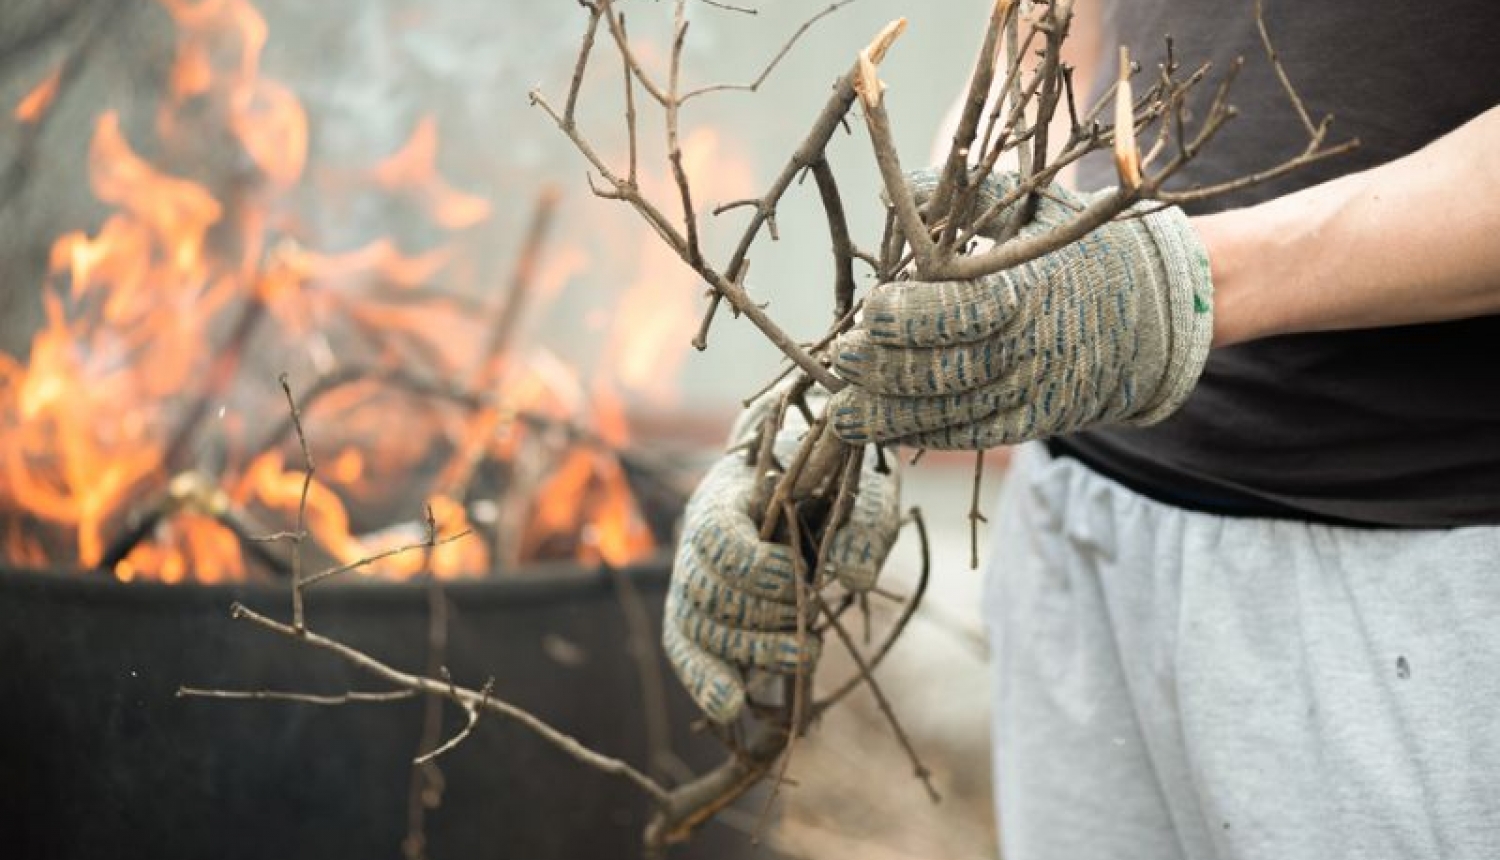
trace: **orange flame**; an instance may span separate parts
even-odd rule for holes
[[[17,121],[28,124],[37,122],[50,107],[56,97],[60,81],[61,66],[58,66],[23,97],[14,110],[13,115]]]
[[[701,282],[663,242],[648,242],[640,248],[639,273],[631,286],[620,298],[612,319],[606,355],[615,378],[624,389],[656,405],[670,405],[676,393],[675,381],[687,352],[682,346],[690,341],[700,320],[700,309],[688,299]],[[712,128],[699,128],[682,140],[683,166],[690,183],[702,200],[747,198],[753,185],[748,163]],[[678,193],[670,175],[644,179],[650,195],[671,200]]]
[[[121,132],[117,112],[108,110],[98,121],[90,152],[89,166],[92,187],[101,201],[120,207],[150,232],[151,239],[159,244],[176,272],[186,275],[202,274],[200,264],[206,232],[222,215],[221,207],[208,191],[198,184],[159,173],[133,152]]]
[[[161,0],[179,29],[178,54],[169,81],[173,110],[190,98],[222,92],[229,125],[249,157],[276,186],[287,187],[299,180],[307,157],[308,125],[305,111],[296,96],[280,83],[260,76],[260,57],[269,33],[263,16],[246,0]],[[223,63],[228,68],[216,69],[216,59],[226,53],[230,55]],[[163,115],[164,125],[171,127],[171,113]]]
[[[307,114],[291,88],[260,74],[268,24],[248,0],[161,0],[178,28],[176,55],[156,122],[162,150],[184,145],[187,117],[209,116],[222,123],[272,193],[216,198],[205,183],[174,174],[132,146],[135,129],[111,109],[95,122],[88,155],[89,186],[111,212],[93,232],[65,232],[51,245],[44,325],[35,336],[26,366],[0,353],[0,509],[12,513],[0,534],[10,561],[38,566],[63,560],[59,545],[71,543],[71,561],[89,568],[110,560],[119,579],[212,582],[246,578],[245,530],[259,523],[294,523],[302,504],[303,469],[287,461],[290,444],[249,451],[242,436],[281,417],[281,400],[236,405],[206,432],[194,407],[235,401],[243,391],[215,389],[220,378],[231,382],[246,344],[300,358],[313,351],[331,320],[352,320],[379,333],[372,360],[398,365],[407,356],[392,343],[414,344],[439,369],[472,369],[482,330],[472,311],[427,288],[461,268],[463,247],[452,240],[413,254],[383,235],[338,253],[306,247],[277,218],[276,195],[305,182],[309,137]],[[435,447],[456,447],[480,427],[475,447],[499,464],[519,459],[538,422],[583,429],[544,474],[521,537],[534,553],[560,542],[582,561],[623,565],[653,550],[652,540],[615,449],[630,442],[624,406],[615,382],[634,392],[659,388],[694,321],[690,304],[680,300],[693,281],[675,260],[650,256],[610,335],[610,360],[618,372],[587,387],[567,365],[542,349],[499,362],[482,421],[459,420],[438,407],[403,421],[402,433],[391,433],[394,395],[374,379],[326,393],[310,413],[315,439],[328,426],[316,478],[307,487],[305,522],[313,562],[340,565],[387,555],[361,572],[400,577],[428,570],[441,577],[479,574],[491,568],[486,540],[460,540],[423,551],[389,555],[394,549],[423,542],[426,526],[418,517],[394,526],[370,526],[361,520],[398,482],[409,482]],[[491,217],[490,201],[455,188],[435,168],[440,141],[434,118],[423,117],[399,151],[360,175],[366,185],[414,203],[435,225],[455,234]],[[221,438],[225,461],[213,475],[187,466],[167,443],[186,426]],[[532,300],[552,296],[590,261],[582,249],[568,248],[541,261]],[[723,148],[715,136],[688,138],[685,161],[696,182],[724,172]],[[424,501],[443,536],[471,528],[465,505],[439,490]],[[16,106],[16,119],[34,123],[56,95],[56,70]],[[438,296],[385,304],[365,294],[372,282],[388,292]],[[147,538],[120,549],[111,542],[137,526]],[[278,328],[252,342],[260,312]],[[712,186],[727,194],[743,190],[721,176]],[[155,510],[156,519],[132,526],[135,516]]]
[[[580,559],[590,562],[602,561],[620,567],[652,551],[653,542],[617,459],[606,452],[575,448],[539,494],[536,515],[526,541],[535,547],[558,535],[576,535],[580,537]]]
[[[415,197],[435,223],[449,230],[460,230],[474,225],[488,218],[491,211],[490,203],[483,198],[457,191],[441,178],[435,168],[438,140],[436,124],[431,116],[425,116],[418,123],[401,149],[371,171],[371,177],[381,187],[391,191],[408,193]]]

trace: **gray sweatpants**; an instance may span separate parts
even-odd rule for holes
[[[1018,451],[1002,497],[986,601],[994,646],[996,795],[1005,860],[1212,858],[1291,860],[1341,858],[1500,858],[1500,528],[1417,531],[1359,530],[1277,521],[1224,518],[1181,510],[1146,499],[1066,458],[1054,460],[1035,444]]]

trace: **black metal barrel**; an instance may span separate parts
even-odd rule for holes
[[[334,657],[229,617],[234,600],[284,620],[290,614],[287,588],[268,585],[122,584],[97,575],[0,571],[0,855],[10,860],[255,858],[259,860],[398,859],[406,832],[411,760],[417,752],[424,704],[419,700],[331,707],[281,702],[226,702],[176,698],[178,686],[322,692],[385,688]],[[644,768],[648,755],[638,672],[629,652],[626,620],[608,572],[548,568],[509,578],[445,584],[450,606],[446,663],[457,682],[476,687],[493,675],[496,695],[530,710],[589,746]],[[446,781],[441,806],[430,813],[426,829],[431,858],[578,858],[588,860],[636,857],[649,805],[637,788],[585,767],[511,722],[485,715],[473,737],[439,761]],[[307,611],[309,626],[406,671],[422,671],[427,664],[429,595],[424,584],[361,582],[311,588]],[[693,707],[668,675],[667,699],[675,751],[700,770],[724,755],[715,741],[688,733]],[[752,853],[747,836],[714,824],[681,857],[735,857]],[[668,570],[659,562],[627,571],[657,623]],[[449,707],[444,737],[462,728],[463,715]]]

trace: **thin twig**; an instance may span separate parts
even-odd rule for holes
[[[831,550],[839,529],[848,521],[858,494],[865,453],[865,446],[847,446],[838,484],[837,494],[824,524],[816,555],[819,577],[816,583],[820,585],[829,573]]]
[[[792,34],[754,80],[746,84],[716,84],[692,90],[682,95],[680,101],[684,103],[691,99],[711,93],[729,91],[756,92],[803,35],[818,21],[856,0],[838,0],[807,19]],[[750,11],[753,15],[753,10],[737,10]]]
[[[427,856],[427,813],[441,803],[445,780],[441,769],[435,763],[414,763],[411,768],[408,790],[407,815],[407,833],[402,844],[403,853],[408,860],[425,860]],[[448,633],[448,606],[441,580],[430,572],[431,551],[424,553],[424,567],[427,573],[428,629],[426,672],[430,675],[439,674],[446,662]],[[443,700],[436,696],[426,696],[423,705],[422,729],[417,746],[418,752],[435,748],[441,739],[443,716]]]
[[[755,834],[763,832],[781,785],[785,782],[797,739],[804,731],[804,720],[810,696],[810,677],[804,658],[808,644],[810,602],[807,595],[813,586],[802,548],[802,527],[796,505],[786,501],[783,506],[783,515],[787,524],[793,562],[794,592],[797,606],[795,635],[799,652],[799,659],[789,686],[791,693],[789,724],[791,728],[784,748],[781,753],[778,771],[764,802]]]
[[[664,776],[675,760],[670,743],[670,729],[666,707],[665,684],[657,657],[657,637],[653,635],[650,617],[638,590],[629,574],[613,565],[606,565],[613,584],[627,629],[627,649],[635,664],[641,692],[640,700],[645,728],[648,769],[659,777]]]
[[[590,17],[584,34],[567,94],[563,116],[565,123],[570,126],[574,124],[576,107],[588,60],[593,47],[598,23],[603,10],[600,6],[591,3],[585,4],[590,11]]]
[[[292,545],[292,600],[294,629],[301,631],[305,629],[304,614],[302,560],[301,545],[308,535],[306,527],[306,508],[310,488],[316,469],[306,438],[302,424],[300,410],[290,388],[287,373],[281,373],[278,379],[288,405],[289,412],[303,458],[304,475],[300,493],[294,536],[288,538]]]
[[[699,0],[707,5],[728,11],[750,15],[755,15],[759,13],[755,8],[738,6],[716,0]]]
[[[668,94],[665,106],[665,121],[667,132],[668,157],[680,197],[686,236],[686,250],[688,263],[696,268],[703,265],[698,235],[697,219],[692,201],[691,190],[682,162],[682,154],[679,141],[679,114],[682,101],[678,96],[682,53],[688,27],[685,17],[686,0],[676,0],[674,11],[674,34],[670,56]]]
[[[979,524],[988,521],[981,511],[980,507],[981,499],[981,489],[985,459],[985,452],[981,450],[975,453],[971,506],[968,515],[970,526],[971,548],[971,569],[977,570],[979,565]]]
[[[871,674],[870,666],[860,652],[856,643],[818,592],[812,591],[812,596],[822,614],[829,619],[831,626],[857,666],[861,679],[869,689],[912,765],[914,774],[922,783],[931,801],[936,804],[942,798],[931,783],[931,773],[917,753],[881,687]]]
[[[751,299],[741,286],[709,266],[700,257],[695,263],[689,252],[687,241],[655,206],[648,201],[639,191],[615,176],[591,145],[575,128],[565,126],[556,111],[539,91],[532,90],[531,101],[549,115],[580,152],[610,185],[609,189],[594,188],[597,195],[628,202],[672,249],[757,327],[774,345],[827,388],[834,391],[842,389],[844,383],[802,350],[784,330],[767,315],[762,307]]]
[[[825,156],[817,159],[811,166],[811,172],[817,185],[829,227],[831,251],[833,255],[835,280],[834,289],[835,300],[833,312],[835,320],[842,319],[853,307],[855,284],[853,269],[853,245],[838,186],[831,168]]]
[[[476,690],[453,686],[438,679],[402,672],[354,648],[306,629],[299,629],[255,612],[242,604],[236,602],[230,611],[233,618],[247,621],[269,631],[298,640],[331,653],[353,666],[396,686],[422,693],[443,695],[516,721],[553,746],[578,761],[604,773],[625,779],[640,788],[658,803],[666,803],[670,793],[654,780],[622,761],[596,752],[526,711],[502,699],[486,697]]]
[[[480,702],[476,705],[460,700],[455,700],[467,713],[467,722],[461,731],[442,745],[413,759],[413,765],[426,765],[454,749],[470,736],[477,726],[481,714],[493,691],[494,681],[492,677],[487,679],[480,691]]]
[[[766,507],[760,531],[760,539],[768,541],[774,538],[780,515],[786,502],[793,498],[793,490],[812,456],[813,452],[827,425],[826,413],[809,427],[805,440],[799,448],[795,457],[778,481]]]
[[[758,722],[750,742],[736,745],[737,753],[706,774],[671,791],[663,807],[648,826],[645,841],[648,848],[659,848],[685,840],[695,829],[741,797],[762,780],[774,765],[790,738],[785,726]]]
[[[625,120],[628,142],[628,161],[626,182],[633,186],[638,185],[638,149],[637,118],[635,102],[635,76],[630,72],[628,56],[622,55],[624,95],[625,99]],[[625,33],[625,21],[622,14],[620,21],[621,32]]]
[[[665,92],[647,73],[636,57],[631,47],[620,16],[613,9],[614,0],[596,0],[605,17],[615,43],[626,63],[627,67],[646,91],[661,106],[666,107],[669,100]]]
[[[440,539],[428,537],[420,542],[409,543],[326,569],[303,579],[302,587],[307,588],[333,577],[358,569],[367,567],[385,559],[422,549],[435,549],[465,538],[472,534],[472,529],[465,529]]]
[[[323,706],[335,706],[360,703],[386,703],[410,699],[416,695],[415,691],[407,689],[379,692],[352,691],[340,694],[323,695],[297,692],[264,690],[244,691],[199,688],[188,686],[180,686],[174,695],[180,698],[199,698],[238,701],[271,701],[301,703]]]
[[[918,530],[921,562],[917,584],[911,596],[904,601],[902,611],[882,643],[868,660],[869,673],[873,673],[883,662],[903,633],[911,620],[922,606],[930,576],[931,558],[929,535],[920,509],[913,507],[910,512],[910,518]],[[844,698],[862,683],[863,676],[857,673],[813,706],[811,719],[815,719]]]
[[[1269,34],[1264,17],[1263,0],[1254,0],[1254,15],[1258,32],[1263,48],[1284,91],[1300,119],[1310,139],[1320,137],[1320,126],[1313,122],[1301,97],[1297,92],[1283,66]]]
[[[1352,152],[1361,145],[1359,139],[1354,138],[1317,151],[1298,155],[1272,168],[1228,181],[1178,192],[1161,191],[1154,194],[1155,198],[1169,204],[1181,205],[1239,191],[1274,179],[1322,160]]]
[[[960,119],[953,135],[939,181],[929,200],[930,212],[946,214],[950,211],[954,195],[963,189],[972,147],[991,91],[1000,36],[1014,6],[1014,0],[994,0],[987,28],[974,66]],[[945,251],[950,248],[956,226],[950,221],[939,243],[939,248]]]

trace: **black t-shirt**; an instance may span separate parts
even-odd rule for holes
[[[1148,495],[1192,509],[1377,525],[1438,527],[1500,523],[1500,315],[1453,322],[1276,337],[1213,351],[1198,387],[1178,414],[1151,428],[1101,428],[1058,440],[1057,447]],[[1315,119],[1330,111],[1336,117],[1331,140],[1359,137],[1358,151],[1198,207],[1199,212],[1241,207],[1395,159],[1419,148],[1500,102],[1500,1],[1456,0],[1439,4],[1402,0],[1265,0],[1267,23],[1282,60]],[[1231,99],[1241,113],[1185,172],[1185,184],[1205,184],[1254,172],[1301,150],[1307,137],[1260,47],[1250,0],[1123,0],[1105,3],[1105,42],[1111,56],[1123,42],[1148,70],[1163,56],[1163,33],[1174,35],[1177,55],[1188,65],[1207,58],[1221,71],[1238,55],[1247,60]],[[1113,166],[1102,158],[1082,166],[1081,187],[1113,185]]]

